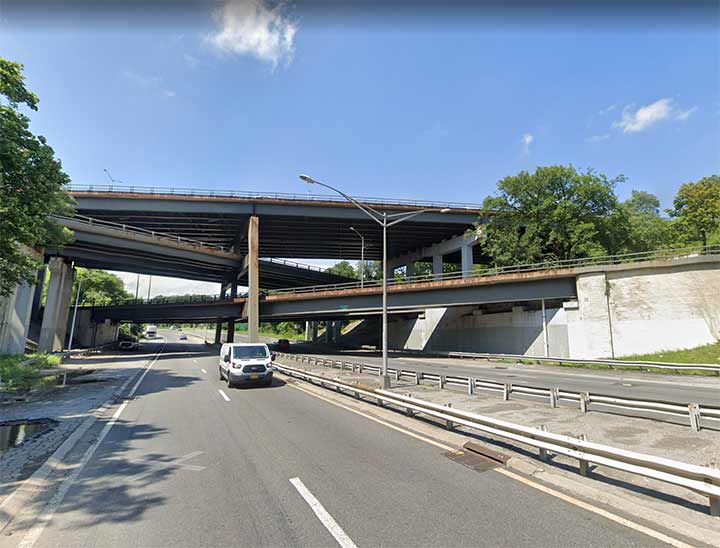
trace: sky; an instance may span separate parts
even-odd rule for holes
[[[502,177],[560,162],[628,179],[616,189],[623,200],[634,188],[654,192],[668,208],[680,183],[720,172],[720,8],[715,4],[704,10],[645,9],[639,4],[631,11],[571,10],[562,2],[541,4],[536,10],[519,1],[510,9],[440,7],[432,3],[390,3],[391,9],[344,2],[278,4],[260,0],[236,0],[154,4],[132,3],[136,9],[124,11],[111,2],[102,9],[81,2],[53,4],[0,0],[0,55],[24,64],[28,87],[40,97],[39,111],[30,113],[33,131],[46,136],[75,184],[107,184],[110,176],[126,185],[307,193],[297,175],[304,172],[356,196],[389,197],[481,203]],[[165,291],[186,292],[187,282],[168,282]],[[125,276],[134,293],[136,276]]]

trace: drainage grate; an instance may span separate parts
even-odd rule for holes
[[[444,453],[446,457],[453,461],[463,465],[477,472],[485,472],[493,469],[499,466],[501,463],[473,452],[454,451]]]

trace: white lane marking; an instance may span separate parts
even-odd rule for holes
[[[495,471],[506,476],[566,502],[584,509],[647,535],[677,548],[692,548],[692,546],[674,538],[665,535],[659,532],[597,507],[568,495],[525,478],[509,470],[502,468],[496,468]]]
[[[678,548],[692,548],[691,546],[681,541],[595,506],[525,478],[505,468],[495,468],[494,471],[526,484],[545,493],[616,522]],[[384,425],[419,440],[449,451],[458,452],[455,448],[445,445],[423,436],[386,422],[363,412],[326,398],[307,389],[294,384],[288,385],[310,395]]]
[[[349,537],[313,494],[307,488],[299,478],[296,477],[289,480],[303,498],[309,505],[317,517],[342,548],[357,548],[356,544]]]
[[[207,371],[203,368],[201,368],[201,372],[205,374],[207,374]]]
[[[218,389],[218,391],[224,400],[228,402],[231,401],[229,397],[227,395],[222,389]]]
[[[129,402],[125,401],[118,408],[110,420],[103,428],[98,437],[87,449],[79,462],[71,473],[63,482],[47,503],[44,512],[18,545],[18,548],[32,548],[57,510],[67,493],[79,476],[97,449],[121,415]],[[165,348],[165,343],[163,346],[129,392],[128,397],[132,397],[140,384]]]

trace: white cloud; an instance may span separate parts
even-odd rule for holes
[[[599,143],[608,140],[612,136],[608,133],[604,133],[606,134],[594,135],[587,139],[589,142],[594,143]]]
[[[524,133],[521,139],[521,146],[522,144],[524,154],[528,154],[529,152],[530,146],[534,141],[534,136],[530,133]]]
[[[676,107],[672,98],[663,98],[639,108],[633,113],[633,106],[629,105],[624,108],[621,119],[613,123],[613,127],[621,129],[625,133],[634,133],[642,131],[654,125],[659,122],[667,119],[671,119],[683,121],[688,119],[691,114],[698,108],[694,107],[687,110],[680,110]]]
[[[698,106],[695,106],[683,111],[677,111],[675,114],[674,118],[679,121],[686,121],[694,112],[698,110]]]
[[[187,66],[191,69],[196,69],[199,64],[199,60],[195,57],[189,54],[184,54],[183,58]]]
[[[294,53],[294,37],[299,27],[284,14],[284,6],[280,4],[270,8],[264,0],[227,0],[213,15],[219,25],[219,30],[207,37],[207,41],[220,52],[254,56],[263,61],[271,63],[274,69],[282,60],[289,65]]]
[[[121,73],[123,78],[137,87],[144,90],[159,94],[166,97],[173,97],[177,94],[173,90],[167,89],[163,86],[163,80],[160,76],[152,75],[146,75],[129,70],[126,70]]]

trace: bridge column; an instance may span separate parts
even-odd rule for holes
[[[462,276],[465,277],[471,277],[473,268],[473,250],[472,246],[468,243],[464,243],[461,248],[461,254]]]
[[[248,225],[248,254],[247,258],[248,272],[248,293],[247,300],[248,322],[248,334],[249,342],[258,342],[259,338],[259,267],[258,263],[259,253],[259,217],[255,216],[251,216]]]
[[[304,340],[307,342],[311,340],[311,322],[307,321],[305,323],[305,335]]]
[[[42,305],[42,296],[46,275],[46,266],[44,265],[38,270],[36,279],[35,290],[33,300],[31,317],[34,319],[39,319]]]
[[[443,256],[440,254],[432,256],[432,272],[434,276],[439,276],[443,274]]]
[[[217,320],[216,325],[214,341],[215,344],[219,344],[224,341],[222,341],[222,334],[223,320]],[[227,283],[221,283],[220,298],[223,299],[227,290]]]
[[[339,345],[341,341],[342,331],[342,320],[337,320],[333,322],[333,340],[334,344]]]
[[[234,342],[235,326],[235,318],[229,318],[227,324],[227,342]],[[234,280],[230,285],[230,297],[233,299],[237,297],[237,285]]]
[[[311,331],[312,329],[311,336],[311,340],[314,344],[318,342],[318,322],[316,321],[312,321],[311,324]]]
[[[49,263],[51,275],[47,293],[47,297],[38,346],[39,352],[48,352],[61,351],[64,345],[70,307],[70,301],[75,272],[61,257],[52,257]]]
[[[411,278],[409,277],[413,277],[416,275],[415,262],[414,260],[410,260],[406,265],[406,277]]]
[[[24,354],[32,308],[34,291],[32,285],[20,284],[16,286],[15,291],[6,297],[0,299],[0,354]]]

